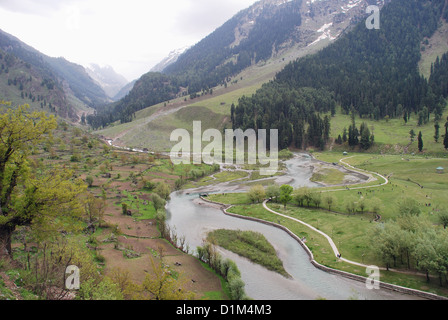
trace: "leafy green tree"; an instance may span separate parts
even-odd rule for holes
[[[306,187],[302,187],[296,190],[294,197],[299,207],[304,207],[302,206],[310,207],[311,204],[313,199],[312,196],[312,192],[310,188]],[[306,206],[305,204],[306,202]]]
[[[165,207],[166,203],[167,202],[163,199],[157,194],[153,194],[151,197],[151,199],[153,203],[153,205],[157,213],[160,209],[161,209]]]
[[[170,186],[167,183],[163,182],[159,182],[154,190],[155,193],[159,195],[162,199],[167,200],[170,198],[171,190]]]
[[[41,236],[49,236],[54,231],[65,230],[79,225],[75,223],[66,224],[67,219],[71,219],[75,216],[80,217],[82,213],[82,206],[78,197],[86,190],[86,184],[80,179],[73,179],[73,172],[65,169],[50,169],[32,173],[29,166],[29,158],[32,147],[41,144],[57,126],[55,118],[46,116],[46,114],[41,112],[28,113],[29,106],[25,105],[10,109],[0,116],[0,255],[11,255],[11,236],[18,226],[31,226],[37,231],[45,227],[45,232],[40,233]]]
[[[431,231],[428,230],[422,234],[414,249],[414,257],[418,262],[417,269],[425,272],[426,276],[427,282],[430,282],[430,272],[437,269],[437,253],[434,246],[434,241],[436,237],[435,231],[431,230]]]
[[[266,190],[266,197],[272,199],[272,201],[277,202],[280,195],[280,188],[278,185],[274,184],[273,185],[269,185]]]
[[[331,208],[335,205],[336,201],[336,198],[332,195],[327,193],[323,198],[323,204],[327,207],[330,212],[331,210]]]
[[[88,226],[92,234],[96,229],[95,225],[101,226],[101,222],[103,218],[107,205],[105,198],[96,198],[93,194],[89,192],[85,197],[84,202],[84,208],[87,219]]]
[[[397,204],[398,210],[401,216],[411,215],[412,216],[418,216],[421,214],[421,210],[420,205],[416,199],[409,197],[405,197],[401,199],[400,199]]]
[[[351,214],[355,214],[358,208],[357,203],[358,199],[354,197],[350,197],[345,200],[345,208],[347,212],[347,213]]]
[[[187,285],[186,277],[181,274],[175,278],[167,265],[164,261],[163,255],[162,253],[158,259],[151,257],[150,255],[150,261],[152,269],[152,272],[146,276],[142,283],[134,286],[132,294],[132,299],[137,300],[183,300],[193,300],[195,296],[194,293],[185,289]]]
[[[397,259],[400,254],[400,250],[398,238],[399,236],[400,228],[396,223],[391,222],[383,226],[378,224],[373,230],[371,237],[370,237],[372,245],[373,250],[381,259],[388,269],[393,266],[396,266]]]
[[[94,181],[94,180],[92,176],[87,176],[85,181],[87,184],[90,189],[93,185]]]
[[[280,188],[280,193],[279,200],[284,206],[286,208],[287,203],[291,201],[292,199],[292,197],[293,187],[289,185],[282,185]]]
[[[251,187],[248,193],[249,200],[253,203],[259,203],[264,201],[266,197],[266,192],[263,186],[261,185],[256,185],[252,187]]]

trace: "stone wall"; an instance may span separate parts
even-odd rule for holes
[[[321,270],[329,273],[334,274],[353,280],[366,283],[368,280],[368,278],[338,270],[324,266],[315,261],[312,253],[303,241],[296,235],[284,226],[278,224],[255,218],[243,216],[231,213],[226,211],[232,207],[232,206],[219,203],[211,201],[201,197],[203,201],[214,204],[220,206],[223,213],[229,216],[261,223],[273,226],[283,230],[289,234],[293,238],[298,242],[307,253],[309,257],[311,263],[317,268]],[[425,299],[434,300],[448,300],[448,298],[440,296],[430,293],[426,292],[403,287],[391,284],[380,282],[380,288],[397,292],[417,296]]]

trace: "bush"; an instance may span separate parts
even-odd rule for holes
[[[256,185],[252,187],[251,187],[248,193],[249,200],[253,203],[259,203],[263,202],[266,197],[266,193],[264,187],[261,185]]]
[[[241,300],[245,299],[245,292],[244,287],[245,285],[241,278],[235,278],[229,281],[228,289],[229,287],[230,298],[233,300]]]
[[[128,207],[126,203],[122,203],[122,213],[123,215],[127,215],[128,211]]]
[[[90,189],[93,185],[94,180],[92,176],[87,176],[85,181],[87,184]]]
[[[206,263],[216,272],[222,275],[228,283],[229,293],[231,300],[242,300],[247,298],[244,288],[245,284],[241,279],[241,274],[235,262],[229,259],[223,260],[221,255],[217,253],[212,244],[210,243],[205,243],[204,247],[197,247],[197,255],[200,260]]]

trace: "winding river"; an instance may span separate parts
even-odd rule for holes
[[[222,211],[199,200],[199,194],[203,192],[215,193],[213,192],[242,192],[246,190],[238,183],[223,183],[203,188],[182,191],[173,193],[167,207],[167,221],[170,227],[174,228],[179,236],[184,235],[188,244],[192,249],[202,245],[207,233],[216,229],[224,229],[255,231],[263,234],[274,247],[283,263],[286,271],[291,275],[293,279],[288,279],[274,272],[268,270],[224,249],[219,249],[222,255],[236,262],[241,272],[242,278],[246,285],[245,289],[248,296],[256,300],[312,300],[320,298],[331,300],[345,300],[349,299],[370,300],[402,300],[419,299],[415,297],[386,290],[369,290],[364,283],[329,274],[316,268],[310,263],[308,255],[300,245],[284,231],[264,224],[227,216]],[[287,170],[285,175],[277,178],[277,183],[287,183],[296,188],[302,186],[319,187],[319,185],[309,181],[313,170],[312,165],[313,159],[306,155],[298,154],[292,159],[285,162]]]

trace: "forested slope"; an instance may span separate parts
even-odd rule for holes
[[[424,109],[441,117],[445,103],[443,99],[446,94],[446,63],[435,63],[429,83],[418,71],[418,64],[421,56],[420,47],[422,40],[429,37],[437,30],[438,22],[446,17],[446,0],[396,0],[385,6],[381,12],[381,26],[379,30],[366,28],[364,21],[357,25],[352,32],[348,33],[315,55],[304,57],[289,64],[276,76],[275,80],[265,85],[252,97],[243,97],[235,108],[234,127],[254,128],[278,128],[280,132],[280,147],[288,147],[292,143],[297,147],[311,145],[322,148],[326,140],[325,127],[321,122],[318,113],[332,110],[336,102],[346,114],[353,112],[361,117],[380,119],[386,117],[402,117],[407,119],[412,112],[417,113]],[[304,99],[300,92],[306,90],[319,90],[319,98],[325,97],[328,102],[323,105],[316,103],[316,99]],[[258,119],[254,124],[253,119]]]

